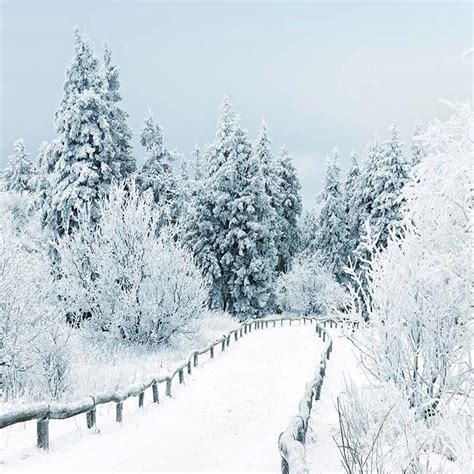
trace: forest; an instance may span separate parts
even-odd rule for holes
[[[341,323],[338,335],[349,343],[365,382],[347,380],[337,397],[338,432],[334,441],[345,472],[469,472],[472,467],[472,202],[473,116],[470,103],[449,103],[451,119],[416,125],[406,147],[395,123],[386,125],[386,136],[376,136],[361,153],[352,152],[349,172],[342,174],[338,147],[328,152],[324,184],[311,209],[303,209],[300,180],[290,149],[272,150],[270,130],[263,120],[258,136],[250,138],[229,98],[224,96],[217,118],[215,136],[206,144],[197,145],[189,158],[167,143],[163,126],[151,112],[144,119],[140,134],[141,149],[132,149],[127,112],[122,108],[119,70],[109,45],[97,54],[85,34],[75,29],[73,56],[66,70],[61,100],[54,116],[55,138],[42,144],[38,152],[28,151],[21,137],[16,141],[0,179],[0,411],[40,401],[66,402],[111,388],[124,388],[145,378],[158,359],[162,368],[174,365],[185,355],[246,322],[278,316],[328,318]]]

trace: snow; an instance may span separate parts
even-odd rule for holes
[[[211,360],[205,354],[200,360],[206,361],[190,376],[185,375],[185,386],[180,386],[173,380],[173,398],[166,398],[160,385],[160,405],[152,405],[149,391],[145,396],[145,408],[139,411],[137,399],[128,400],[124,405],[122,427],[114,422],[114,404],[97,407],[98,434],[86,431],[84,415],[72,419],[50,422],[50,453],[42,453],[32,446],[35,441],[35,422],[8,427],[0,432],[0,448],[3,452],[3,467],[8,470],[75,471],[207,471],[238,471],[279,472],[280,460],[277,444],[278,436],[295,413],[306,383],[313,376],[322,348],[322,341],[314,334],[314,325],[255,330],[237,343],[232,342],[223,354],[218,348],[215,359]]]
[[[312,474],[345,472],[340,461],[341,457],[334,436],[339,442],[339,424],[336,406],[337,396],[344,390],[345,380],[349,381],[351,377],[355,383],[363,383],[365,379],[356,359],[354,346],[347,338],[340,336],[339,330],[330,331],[333,341],[333,349],[330,359],[327,363],[326,375],[323,383],[320,400],[313,405],[306,440],[306,460],[309,470]]]

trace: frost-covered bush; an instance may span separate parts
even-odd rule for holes
[[[12,219],[12,214],[0,214],[0,391],[4,399],[21,397],[30,398],[55,398],[66,389],[68,378],[67,326],[60,320],[59,309],[54,295],[51,291],[52,285],[49,264],[43,253],[32,245],[31,235],[20,233]]]
[[[335,439],[340,451],[343,465],[347,473],[402,472],[416,473],[439,472],[468,472],[470,465],[470,449],[468,436],[472,431],[469,420],[469,414],[472,409],[466,402],[455,410],[443,407],[446,415],[438,422],[425,423],[417,417],[416,410],[411,408],[401,392],[392,384],[384,384],[376,386],[357,387],[352,383],[348,383],[345,390],[338,398],[337,403],[340,431],[339,436]]]
[[[157,238],[155,229],[158,216],[133,183],[129,182],[113,187],[108,197],[104,199],[97,205],[101,218],[94,231],[90,230],[88,212],[79,213],[79,228],[70,236],[63,237],[58,244],[61,278],[57,281],[58,290],[67,313],[94,338],[109,339],[126,343],[157,344],[166,342],[175,334],[187,331],[190,321],[200,316],[207,302],[208,289],[200,270],[189,252],[174,241],[172,231],[163,230]]]
[[[314,314],[319,315],[327,315],[333,307],[339,307],[344,304],[345,298],[344,290],[335,280],[331,273],[323,266],[318,258],[314,256],[301,256],[294,261],[292,269],[288,273],[282,274],[278,277],[276,285],[276,298],[279,309],[306,315]]]
[[[472,162],[474,154],[469,133],[472,126],[472,112],[468,106],[460,106],[456,115],[445,123],[434,123],[424,138],[428,154],[414,169],[412,183],[404,189],[404,237],[392,236],[385,250],[370,249],[372,255],[368,270],[369,284],[365,301],[370,322],[365,333],[355,341],[364,354],[363,364],[380,381],[391,380],[405,395],[412,405],[418,407],[421,416],[430,416],[444,397],[464,396],[473,389],[473,373],[469,358],[470,340],[472,333],[472,238],[470,217],[472,212]],[[360,317],[360,305],[353,288],[352,314]]]
[[[423,142],[428,155],[413,169],[411,182],[402,190],[403,208],[402,235],[390,235],[386,249],[379,250],[372,239],[368,239],[369,260],[367,264],[368,285],[365,293],[359,291],[363,284],[351,288],[350,312],[354,318],[362,320],[361,307],[367,308],[368,321],[364,331],[356,332],[352,339],[360,350],[362,363],[378,384],[391,384],[398,392],[418,429],[442,430],[431,447],[421,449],[428,454],[432,451],[443,459],[447,456],[456,463],[464,463],[465,452],[457,446],[467,446],[472,436],[471,418],[464,415],[470,411],[464,408],[469,402],[474,389],[471,348],[473,323],[472,316],[472,233],[471,229],[473,176],[472,169],[474,154],[471,136],[473,117],[470,106],[458,105],[454,116],[445,123],[435,122],[423,137]],[[453,432],[460,438],[453,442]],[[357,275],[353,272],[354,279],[358,284]]]

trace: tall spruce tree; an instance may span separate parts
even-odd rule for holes
[[[322,205],[319,216],[319,226],[316,241],[316,247],[320,252],[323,262],[334,275],[339,282],[343,282],[345,273],[344,269],[345,263],[345,247],[347,240],[347,235],[346,220],[343,197],[342,186],[340,180],[340,168],[338,158],[338,150],[335,148],[331,157],[328,157],[324,187],[320,197]]]
[[[277,249],[278,259],[277,270],[281,272],[287,272],[290,268],[292,259],[297,252],[300,246],[300,233],[298,227],[298,220],[302,212],[302,200],[300,192],[301,186],[296,171],[286,147],[283,147],[280,152],[276,160],[276,169],[279,186],[279,198],[280,208],[277,210],[280,221],[281,234],[277,244]]]
[[[25,192],[31,193],[35,191],[37,182],[37,170],[35,165],[28,157],[29,155],[26,151],[23,138],[15,141],[13,148],[13,154],[9,156],[7,165],[2,173],[2,188],[7,191],[20,193]]]
[[[195,181],[199,181],[203,180],[206,176],[205,157],[200,148],[198,144],[196,143],[193,150],[192,154],[193,158],[193,173]]]
[[[112,52],[107,43],[105,43],[104,47],[102,71],[104,82],[104,96],[109,108],[109,117],[113,150],[113,159],[120,163],[122,176],[127,176],[136,170],[136,162],[132,155],[130,142],[132,134],[130,129],[127,124],[128,114],[118,104],[123,100],[120,91],[119,68],[112,60]]]
[[[106,98],[106,87],[100,69],[99,62],[87,38],[76,29],[74,33],[74,56],[66,72],[62,100],[54,118],[57,135],[50,158],[55,160],[51,181],[51,191],[44,215],[44,223],[50,227],[56,236],[73,231],[77,224],[77,212],[85,206],[89,207],[92,226],[99,219],[97,203],[107,193],[113,180],[120,180],[125,177],[121,160],[116,157],[111,123],[109,102]]]
[[[179,201],[180,196],[179,189],[178,180],[174,173],[172,164],[177,159],[177,155],[174,151],[170,150],[164,138],[163,130],[156,118],[150,113],[145,119],[140,136],[140,141],[146,152],[144,163],[137,176],[138,183],[142,192],[146,192],[151,194],[155,204],[166,208],[170,215],[171,222],[175,222],[178,219],[181,207]]]
[[[374,197],[370,213],[369,222],[371,234],[375,241],[377,247],[386,247],[391,231],[397,235],[400,229],[400,222],[402,217],[400,209],[402,204],[400,197],[402,189],[407,182],[408,182],[410,167],[402,151],[402,144],[399,137],[399,132],[394,123],[389,130],[389,137],[385,142],[383,146],[383,152],[378,162],[378,166],[372,170],[371,181]]]
[[[347,230],[347,238],[344,257],[347,265],[351,256],[357,247],[359,242],[360,222],[358,214],[359,211],[358,206],[354,206],[354,200],[355,196],[359,191],[361,173],[356,152],[351,153],[351,166],[347,174],[344,186],[344,193],[343,198],[344,204],[344,208]]]
[[[283,230],[282,201],[280,175],[277,169],[277,163],[273,156],[271,149],[271,142],[269,138],[269,134],[268,129],[264,121],[262,121],[260,132],[252,144],[252,150],[253,158],[259,165],[264,185],[265,192],[268,198],[271,208],[271,213],[269,217],[271,221],[271,228],[273,232],[273,238],[277,246],[281,242],[283,235]]]
[[[240,128],[239,120],[227,98],[225,98],[221,110],[214,141],[207,150],[208,175],[200,192],[195,195],[193,203],[193,210],[188,221],[187,232],[189,243],[211,284],[210,302],[212,307],[228,311],[242,319],[262,316],[267,310],[267,304],[271,297],[273,273],[276,255],[271,226],[272,210],[265,188],[260,161],[255,158],[245,132]]]

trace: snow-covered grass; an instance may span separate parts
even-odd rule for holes
[[[60,397],[59,401],[72,401],[101,392],[116,389],[122,389],[134,384],[144,382],[152,376],[166,374],[188,358],[191,352],[202,348],[239,326],[237,320],[223,313],[207,312],[193,322],[189,333],[176,336],[170,340],[169,344],[156,347],[150,346],[124,346],[113,344],[93,343],[82,335],[81,330],[73,330],[68,341],[71,355],[70,362],[70,371],[68,375],[67,389]],[[4,410],[31,401],[31,394],[25,394],[23,397],[11,400],[6,404],[0,405]],[[44,400],[49,400],[48,394],[44,394]],[[39,395],[35,395],[34,399],[38,399]]]
[[[338,447],[339,437],[339,425],[337,407],[337,398],[344,389],[346,380],[352,380],[358,384],[364,384],[366,380],[361,369],[358,364],[353,346],[347,338],[343,337],[340,329],[334,330],[328,329],[333,339],[333,350],[330,358],[327,362],[326,372],[319,401],[315,402],[312,410],[306,440],[306,461],[311,474],[324,473],[344,472]]]
[[[225,352],[217,351],[214,359],[203,358],[191,376],[185,376],[185,385],[174,385],[172,398],[164,397],[163,384],[160,385],[160,405],[152,404],[149,392],[145,396],[145,408],[140,410],[136,399],[128,399],[123,406],[123,426],[114,423],[114,404],[99,406],[97,412],[97,434],[87,431],[84,414],[70,419],[50,422],[50,452],[46,454],[35,449],[35,422],[30,422],[13,426],[0,431],[0,454],[3,458],[3,466],[9,471],[25,470],[52,471],[131,471],[226,472],[279,472],[280,460],[277,444],[278,436],[294,413],[307,381],[312,377],[322,348],[322,341],[314,335],[314,326],[293,325],[254,331],[236,343],[232,342]]]

